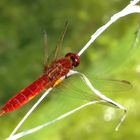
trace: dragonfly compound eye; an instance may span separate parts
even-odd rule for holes
[[[80,62],[80,58],[77,54],[71,53],[67,53],[65,57],[69,57],[70,58],[72,62],[72,66],[77,67],[78,66]]]

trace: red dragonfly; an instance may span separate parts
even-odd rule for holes
[[[59,42],[56,47],[55,56],[54,54],[54,59],[51,64],[47,65],[47,54],[46,55],[46,60],[44,67],[44,71],[42,75],[35,81],[27,87],[22,90],[6,102],[4,106],[1,108],[0,112],[0,116],[4,115],[6,113],[11,112],[17,109],[18,109],[27,103],[36,96],[40,93],[45,89],[52,87],[54,87],[60,83],[61,82],[60,78],[67,75],[68,72],[75,67],[77,67],[78,66],[80,62],[80,58],[77,54],[73,53],[68,53],[63,57],[59,59],[56,59],[60,49],[67,27],[68,24],[66,22],[64,30],[61,35],[60,38]],[[46,51],[45,52],[47,53],[47,45],[45,42],[46,46]]]

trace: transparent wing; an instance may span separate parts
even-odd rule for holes
[[[44,42],[44,53],[43,51],[44,55],[44,67],[47,66],[48,62],[48,43],[47,34],[44,30],[44,38],[43,36]]]
[[[113,92],[117,93],[115,92],[121,92],[128,91],[133,88],[132,84],[128,81],[126,80],[122,80],[108,79],[103,79],[91,78],[91,82],[96,88],[102,92],[110,92],[108,93],[112,92],[115,93]]]
[[[48,67],[48,65],[50,65],[52,61],[56,60],[59,56],[61,48],[65,34],[67,30],[68,24],[68,22],[66,22],[64,28],[64,30],[61,34],[58,42],[54,51],[49,55],[48,51],[49,53],[48,44],[47,34],[44,30],[44,64],[43,62],[44,68],[44,73]]]
[[[56,60],[58,58],[61,48],[65,34],[67,30],[68,26],[68,22],[65,22],[64,30],[63,31],[60,36],[60,38],[56,46],[55,51],[55,52],[53,60]]]
[[[97,89],[102,92],[116,93],[117,91],[117,93],[121,92],[128,91],[133,88],[132,84],[128,81],[124,80],[105,79],[101,79],[89,76],[87,76],[90,81],[94,86]],[[72,91],[73,91],[69,96],[78,97],[86,99],[86,96],[88,100],[90,98],[89,96],[90,94],[86,92],[90,92],[89,91],[88,87],[84,84],[86,83],[81,84],[81,79],[76,75],[75,75],[67,79],[65,79],[65,80],[62,84],[61,82],[60,88],[61,86],[66,87],[62,89],[65,89],[67,87],[73,87],[69,90]],[[81,94],[81,93],[85,93],[86,94]],[[77,94],[75,95],[73,96],[73,94]],[[59,87],[60,86],[56,87],[59,88]],[[93,97],[92,93],[91,94]]]

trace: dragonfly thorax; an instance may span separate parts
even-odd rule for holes
[[[72,66],[77,67],[78,66],[80,62],[80,58],[79,55],[72,53],[68,53],[64,56],[71,59],[70,60],[72,61]]]

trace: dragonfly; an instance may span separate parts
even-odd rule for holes
[[[76,98],[89,101],[88,105],[95,103],[96,103],[93,93],[94,92],[97,98],[101,100],[101,103],[107,103],[110,105],[114,106],[123,110],[126,111],[126,109],[122,106],[103,95],[97,90],[98,88],[101,92],[102,90],[100,89],[106,88],[110,90],[115,89],[118,93],[118,90],[124,89],[125,91],[125,87],[130,87],[131,85],[128,81],[114,80],[101,80],[101,82],[95,81],[94,86],[95,84],[95,88],[92,86],[91,88],[91,84],[85,75],[78,72],[74,72],[74,74],[77,74],[82,77],[82,78],[88,87],[91,89],[92,93],[86,94],[81,94],[83,93],[87,93],[88,89],[87,88],[84,92],[83,89],[78,89],[78,87],[74,87],[80,83],[80,81],[77,82],[79,83],[75,83],[75,79],[71,80],[74,78],[68,78],[69,76],[70,70],[71,72],[74,68],[79,66],[80,62],[80,55],[76,53],[70,53],[72,52],[67,53],[64,57],[58,58],[62,44],[66,30],[67,32],[68,23],[65,23],[64,31],[61,33],[59,41],[56,46],[54,55],[52,60],[49,63],[48,51],[47,38],[45,33],[45,41],[44,66],[43,73],[40,77],[27,87],[22,90],[6,102],[4,106],[1,108],[0,112],[0,116],[1,116],[7,113],[12,112],[20,108],[42,92],[44,90],[50,89],[48,88],[56,89],[57,93],[61,92],[62,88],[72,87],[75,89],[71,89],[70,94],[68,92],[63,94],[67,95],[65,96],[69,95],[69,97]],[[31,113],[27,113],[21,122],[14,130],[10,136],[11,138],[29,115]],[[110,87],[100,87],[99,88],[98,83],[103,83],[103,85],[107,85],[108,82],[109,86]],[[117,126],[119,126],[124,119],[125,115],[124,116],[121,120],[120,124]],[[52,120],[52,123],[60,119],[55,118],[53,122]],[[60,117],[61,119],[67,116],[69,116],[64,114],[63,117]],[[63,81],[62,77],[65,77],[65,80]],[[61,82],[61,86],[59,88],[59,86]],[[83,106],[78,109],[85,107]],[[76,111],[72,111],[71,113],[75,112]],[[120,88],[115,88],[118,86]],[[73,90],[77,89],[77,91]],[[81,86],[84,87],[84,85]],[[57,100],[59,100],[58,97]]]
[[[80,61],[80,57],[75,53],[71,53],[71,52],[66,54],[65,57],[64,57],[57,59],[56,59],[60,49],[63,39],[67,29],[68,23],[66,23],[65,26],[64,30],[61,35],[60,40],[57,46],[56,45],[56,49],[53,62],[49,65],[45,64],[47,63],[47,60],[44,64],[44,68],[43,75],[41,76],[35,81],[27,87],[22,90],[6,102],[4,106],[1,108],[0,115],[1,116],[7,113],[14,111],[18,109],[29,102],[32,99],[39,94],[45,89],[47,89],[51,87],[55,87],[57,85],[61,82],[60,78],[67,75],[68,72],[75,67],[76,67],[79,65]],[[45,57],[47,58],[46,54]],[[46,50],[47,52],[47,47]]]

